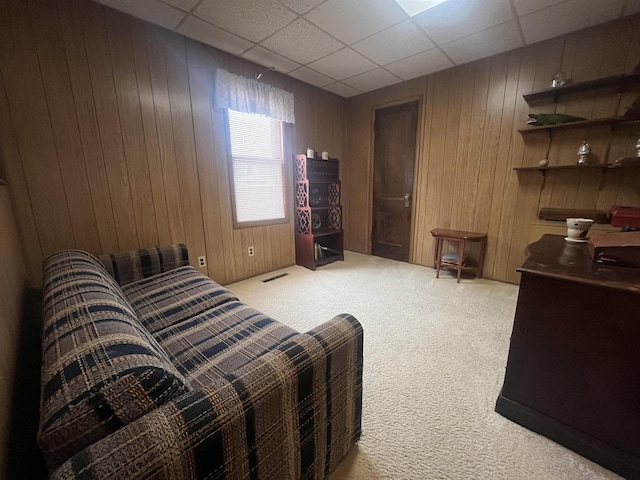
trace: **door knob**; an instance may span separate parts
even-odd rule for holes
[[[410,195],[409,193],[405,193],[404,196],[404,207],[409,207],[409,201]]]

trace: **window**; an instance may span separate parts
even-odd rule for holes
[[[236,227],[252,226],[266,224],[280,223],[288,221],[286,212],[282,131],[281,121],[257,114],[243,113],[228,109],[228,124],[230,144],[233,201]]]

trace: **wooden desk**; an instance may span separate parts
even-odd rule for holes
[[[502,415],[561,444],[627,478],[640,478],[640,270],[605,266],[592,262],[585,244],[568,244],[561,235],[544,235],[540,240],[527,247],[527,258],[519,271],[522,275],[504,382],[494,410]]]
[[[477,268],[477,277],[481,278],[483,269],[484,255],[486,244],[486,234],[481,233],[442,229],[434,229],[430,232],[436,240],[436,244],[434,256],[434,268],[436,268],[436,278],[438,278],[441,267],[457,269],[457,282],[459,283],[462,269],[468,269]],[[481,251],[481,256],[477,267],[464,267],[463,262],[466,242],[482,242]],[[442,255],[443,245],[445,241],[457,243],[457,249],[458,261],[454,262],[442,259]]]

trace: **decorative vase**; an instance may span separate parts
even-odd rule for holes
[[[566,84],[566,76],[564,72],[558,72],[553,78],[551,84],[552,87],[560,87]]]
[[[585,141],[584,141],[577,151],[578,159],[578,165],[586,165],[588,161],[588,156],[590,152],[590,145]]]

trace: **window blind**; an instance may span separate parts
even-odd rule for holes
[[[285,219],[285,206],[283,176],[282,132],[281,122],[268,117],[228,110],[228,119],[231,150],[236,218],[237,223],[256,222],[281,219]]]

